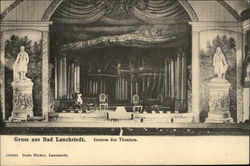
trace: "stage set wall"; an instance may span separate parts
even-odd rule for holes
[[[200,63],[202,59],[200,55],[201,46],[206,45],[206,41],[202,40],[211,34],[215,35],[225,35],[229,38],[232,37],[236,40],[235,61],[235,79],[236,115],[235,121],[239,123],[249,119],[249,88],[243,88],[241,81],[242,71],[242,62],[245,55],[244,48],[246,44],[246,33],[250,28],[250,21],[248,20],[242,22],[238,13],[231,8],[229,4],[233,2],[226,3],[225,1],[181,1],[182,5],[193,20],[188,23],[191,27],[191,37],[192,69],[192,102],[190,106],[191,110],[190,112],[194,115],[194,122],[199,123],[201,119],[201,113],[203,110],[204,99],[202,95],[202,88],[196,88],[201,87],[202,83],[200,80],[202,76]],[[49,46],[50,40],[49,35],[50,25],[54,23],[50,21],[50,17],[63,0],[38,0],[34,1],[24,0],[20,0],[13,3],[1,12],[1,23],[0,21],[1,39],[0,49],[1,55],[1,65],[0,70],[1,80],[1,101],[2,119],[6,121],[5,112],[5,76],[4,74],[5,54],[4,50],[5,46],[6,34],[11,31],[16,32],[20,31],[33,32],[40,32],[42,43],[41,68],[42,66],[42,92],[41,107],[42,113],[48,121],[48,113],[52,111],[53,113],[53,107],[50,107],[49,101],[50,96],[49,67]]]

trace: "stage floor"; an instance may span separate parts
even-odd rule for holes
[[[145,113],[119,112],[107,110],[96,110],[98,111],[87,113],[58,113],[54,118],[47,122],[43,121],[31,121],[13,122],[7,121],[3,123],[3,134],[67,134],[73,134],[108,135],[115,135],[120,134],[123,130],[125,135],[249,135],[249,124],[225,123],[193,123],[193,115],[190,113]]]
[[[58,113],[56,114],[56,118],[52,119],[52,121],[61,122],[81,122],[100,123],[117,122],[122,123],[120,122],[127,123],[148,123],[146,122],[155,123],[193,123],[194,121],[193,114],[189,113],[162,113],[164,112],[158,113],[149,113],[143,112],[145,113],[133,112],[128,112],[127,113],[125,109],[120,109],[120,111],[106,110],[98,110],[87,113],[74,113],[70,112]]]
[[[249,135],[249,124],[216,124],[194,123],[154,123],[150,122],[140,123],[133,121],[127,122],[127,120],[122,120],[118,122],[116,121],[90,122],[4,122],[4,126],[2,129],[1,134],[11,135],[15,135],[17,134],[21,135],[25,134],[36,135],[96,135],[121,135],[121,133],[124,135],[145,135],[149,136],[154,135],[168,135],[191,136],[216,135]]]

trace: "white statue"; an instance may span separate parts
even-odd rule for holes
[[[21,51],[18,54],[16,59],[13,65],[13,71],[14,77],[14,81],[18,82],[24,80],[26,80],[26,75],[29,61],[29,57],[27,53],[26,51],[25,53],[25,47],[23,46],[20,47]]]
[[[213,59],[214,73],[215,74],[217,74],[218,78],[223,79],[225,79],[225,74],[227,70],[228,66],[227,62],[226,61],[225,57],[220,47],[217,47],[216,52],[214,55]]]
[[[77,103],[81,105],[83,104],[82,97],[81,98],[82,94],[80,93],[78,93],[76,97],[77,97],[76,100]]]

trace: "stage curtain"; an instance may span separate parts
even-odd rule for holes
[[[155,21],[156,20],[160,20],[161,22],[165,21],[166,22],[169,20],[174,19],[178,20],[185,19],[189,20],[189,17],[186,12],[183,8],[179,3],[178,1],[174,0],[151,0],[147,1],[139,0],[139,4],[138,2],[133,8],[132,13],[138,18],[146,22],[151,23]]]
[[[148,45],[152,46],[160,42],[172,42],[182,37],[187,31],[187,26],[185,20],[189,17],[177,0],[150,0],[146,2],[142,0],[136,1],[126,1],[126,3],[129,7],[127,8],[134,17],[145,22],[137,24],[127,24],[122,26],[118,25],[113,25],[97,22],[96,24],[93,22],[97,21],[104,16],[108,18],[110,13],[110,18],[115,16],[107,10],[124,10],[117,6],[122,5],[121,1],[101,0],[67,0],[62,3],[53,14],[52,19],[56,24],[53,33],[59,41],[56,41],[60,44],[72,43],[68,45],[75,45],[79,46],[77,42],[80,42],[81,47],[87,47],[96,45],[105,46],[113,44],[119,45],[147,47]],[[131,17],[127,16],[124,18],[131,19]],[[88,25],[82,25],[87,23]],[[116,7],[111,7],[116,5]],[[171,23],[167,21],[172,21]]]
[[[106,18],[114,19],[114,10],[119,11],[116,13],[121,13],[126,14],[118,10],[125,10],[127,14],[126,18],[130,19],[129,15],[131,14],[139,19],[144,21],[148,23],[154,23],[157,21],[164,22],[170,20],[189,20],[189,16],[177,0],[150,0],[146,1],[142,0],[134,1],[127,1],[121,2],[123,1],[101,0],[66,0],[58,7],[53,16],[53,20],[68,24],[78,24],[95,22],[103,16],[105,15]]]
[[[54,17],[53,20],[68,24],[86,23],[90,23],[95,21],[102,17],[105,13],[105,8],[99,6],[103,6],[104,1],[100,0],[94,2],[96,3],[91,3],[91,1],[70,0],[69,0],[68,0],[63,3],[59,7],[56,11],[53,17]]]

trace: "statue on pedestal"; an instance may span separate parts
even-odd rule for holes
[[[29,57],[26,51],[25,53],[25,47],[23,46],[20,47],[21,50],[18,54],[16,59],[13,65],[13,76],[14,76],[13,80],[16,82],[23,81],[21,80],[26,80],[27,77],[26,76],[29,60]]]
[[[225,75],[228,67],[228,65],[225,59],[225,57],[220,47],[217,47],[216,52],[213,58],[214,74],[217,74],[217,78],[210,79],[210,83],[208,83],[208,87],[210,92],[209,97],[209,109],[208,116],[206,119],[206,123],[222,123],[233,122],[229,109],[230,105],[229,90],[231,86],[231,84],[225,79]]]
[[[21,50],[18,54],[16,59],[13,65],[13,80],[12,84],[13,90],[13,108],[12,115],[10,118],[11,122],[13,120],[27,120],[28,118],[33,116],[33,102],[32,93],[33,83],[30,79],[26,77],[26,74],[28,70],[29,57],[27,53],[24,46],[21,46],[20,49]]]
[[[225,79],[225,74],[227,70],[228,66],[227,61],[226,63],[225,57],[220,47],[217,47],[216,52],[214,55],[213,59],[214,73],[215,74],[217,74],[218,78],[223,79]]]

